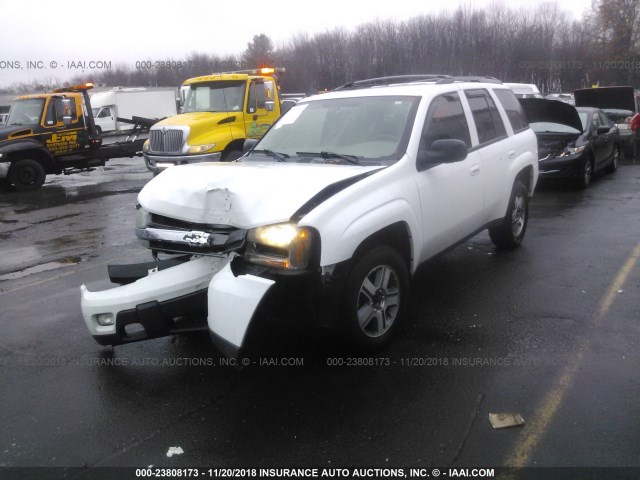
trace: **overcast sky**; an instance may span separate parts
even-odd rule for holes
[[[80,72],[71,62],[94,61],[115,64],[125,62],[133,68],[136,60],[184,59],[189,53],[196,52],[221,55],[242,53],[255,34],[265,33],[277,46],[285,44],[298,32],[317,33],[343,26],[348,29],[375,19],[390,19],[402,20],[418,15],[456,9],[460,4],[478,8],[489,6],[495,0],[452,0],[444,1],[422,0],[398,0],[391,2],[364,0],[280,1],[235,0],[231,1],[205,0],[130,0],[84,1],[70,0],[60,3],[42,0],[25,0],[0,3],[0,86],[7,86],[15,82],[29,82],[37,79],[55,77],[63,81]],[[558,0],[559,7],[578,20],[585,10],[590,8],[591,0]],[[510,0],[504,4],[517,9],[531,8],[547,2],[540,0]],[[27,62],[36,62],[28,69]]]

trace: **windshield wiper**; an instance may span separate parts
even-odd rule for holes
[[[276,152],[271,150],[265,149],[257,149],[251,150],[251,153],[262,153],[266,155],[276,159],[279,162],[284,162],[288,161],[286,159],[290,157],[288,154],[284,153]]]
[[[360,163],[355,155],[346,155],[333,152],[322,151],[320,152],[296,152],[297,155],[302,156],[311,156],[320,157],[326,160],[329,159],[338,159],[343,160],[350,164],[359,165]]]

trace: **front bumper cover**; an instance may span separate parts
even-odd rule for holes
[[[91,334],[97,342],[103,345],[117,345],[190,331],[209,329],[216,344],[228,356],[237,357],[249,326],[264,296],[275,281],[248,274],[235,276],[231,269],[233,254],[222,257],[201,257],[167,269],[155,272],[130,284],[99,292],[90,292],[85,285],[81,286],[81,308],[85,322]],[[131,324],[138,324],[138,329],[128,328]],[[102,325],[106,319],[113,322],[109,325]]]

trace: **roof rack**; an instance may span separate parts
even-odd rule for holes
[[[401,75],[381,77],[350,82],[334,89],[334,91],[367,88],[378,86],[383,86],[400,83],[411,83],[429,81],[439,84],[447,84],[457,82],[470,82],[503,84],[500,80],[490,76],[452,76],[440,74],[413,74],[411,75]]]
[[[383,86],[398,83],[406,83],[419,81],[436,80],[451,78],[447,75],[427,74],[416,74],[414,75],[401,75],[381,77],[350,82],[336,88],[335,91],[344,90],[366,88],[377,86]]]
[[[458,82],[468,82],[485,83],[489,83],[502,84],[502,82],[494,77],[488,76],[453,76],[455,77],[446,78],[441,80],[436,83],[440,84]]]

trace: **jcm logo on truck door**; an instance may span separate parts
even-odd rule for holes
[[[46,140],[47,147],[50,151],[58,153],[63,153],[69,151],[75,150],[79,148],[78,139],[78,131],[70,131],[72,132],[57,133],[53,133],[50,138]]]

